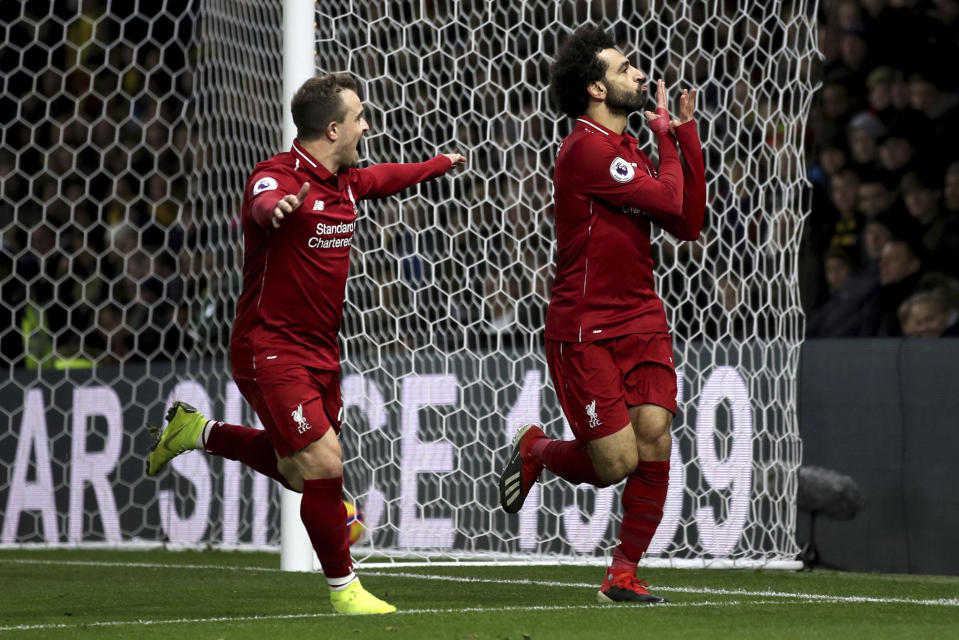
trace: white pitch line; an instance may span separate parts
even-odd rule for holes
[[[705,587],[674,587],[655,585],[655,591],[692,594],[782,598],[833,603],[909,604],[927,606],[959,607],[959,598],[921,599],[895,598],[769,591],[751,591],[740,589],[716,589]],[[263,572],[282,572],[279,568],[247,566],[170,564],[158,563],[129,563],[92,561],[15,559],[0,559],[0,563],[114,567],[244,571]],[[576,583],[521,579],[490,579],[456,576],[422,574],[402,571],[363,571],[359,564],[360,575],[469,583],[507,584],[552,587],[597,589],[596,583]]]
[[[347,617],[337,613],[304,613],[255,616],[228,616],[205,618],[149,619],[79,622],[75,624],[66,624],[62,623],[0,626],[0,632],[63,629],[136,626],[148,626],[180,624],[224,623]],[[716,606],[720,607],[759,604],[775,604],[771,602],[758,601],[754,602],[731,601],[700,601],[685,603],[673,603],[669,605],[617,605],[611,604],[561,605],[489,607],[435,608],[399,610],[385,618],[402,615],[516,612],[555,611],[595,609],[600,610],[606,609],[612,611],[626,607],[642,610],[649,610],[662,607],[674,608],[679,607],[686,608]]]
[[[733,600],[729,601],[704,601],[672,603],[668,605],[619,605],[609,604],[489,607],[438,608],[400,610],[388,615],[391,616],[430,614],[428,615],[445,614],[516,612],[588,610],[589,609],[614,611],[623,608],[650,611],[664,607],[668,609],[710,607],[730,607],[748,605],[782,605],[784,602],[773,600],[752,600],[746,601]],[[57,623],[51,624],[20,625],[0,626],[0,633],[11,631],[49,630],[62,630],[84,628],[90,628],[135,626],[152,626],[178,624],[193,624],[255,622],[303,619],[314,619],[344,617],[341,613],[304,613],[302,614],[284,614],[257,616],[227,616],[206,618],[148,619],[83,622],[72,624]]]

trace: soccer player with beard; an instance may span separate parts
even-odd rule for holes
[[[292,99],[292,114],[298,133],[291,149],[257,165],[245,185],[241,215],[245,242],[243,283],[231,340],[232,373],[238,388],[260,418],[265,430],[211,421],[183,402],[176,402],[167,413],[167,425],[158,438],[148,461],[148,475],[156,475],[177,455],[194,448],[239,461],[302,494],[300,514],[327,579],[334,610],[348,614],[391,613],[396,608],[364,590],[352,569],[343,496],[342,452],[338,438],[342,409],[338,342],[353,233],[360,200],[385,197],[463,165],[466,159],[460,154],[441,154],[423,163],[375,165],[358,169],[358,142],[369,129],[355,81],[343,73],[307,79]]]
[[[557,239],[556,272],[546,319],[546,355],[555,391],[576,439],[569,441],[552,440],[536,425],[523,425],[514,440],[511,454],[500,478],[500,503],[508,513],[517,513],[544,467],[567,481],[605,487],[626,479],[622,497],[624,511],[618,544],[598,595],[599,602],[667,603],[666,599],[649,593],[647,583],[636,578],[636,568],[661,519],[668,486],[671,443],[669,427],[675,414],[677,390],[671,340],[662,303],[654,290],[650,237],[652,223],[682,240],[697,240],[703,223],[706,193],[702,151],[693,117],[695,89],[681,92],[678,121],[669,119],[664,81],[657,82],[656,111],[644,113],[658,144],[658,170],[625,131],[629,114],[642,109],[646,100],[645,76],[618,50],[609,34],[589,25],[574,32],[563,45],[551,70],[551,89],[561,110],[575,121],[574,129],[561,143],[554,174],[554,211]]]

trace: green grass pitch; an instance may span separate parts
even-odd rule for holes
[[[178,640],[346,638],[501,640],[530,640],[624,638],[959,638],[959,577],[807,572],[640,569],[640,575],[674,603],[661,606],[599,605],[595,599],[603,568],[578,566],[487,566],[358,568],[365,587],[399,607],[399,613],[385,616],[347,617],[333,614],[322,575],[279,572],[279,555],[266,553],[56,550],[0,550],[0,639],[79,638],[174,638]]]

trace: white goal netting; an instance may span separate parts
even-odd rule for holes
[[[316,71],[348,71],[359,78],[373,129],[361,145],[362,162],[420,161],[440,152],[462,152],[470,158],[466,171],[360,207],[343,328],[346,482],[349,497],[362,508],[369,529],[355,557],[560,558],[600,562],[614,547],[620,515],[619,489],[574,488],[546,473],[519,516],[507,516],[497,507],[496,478],[514,431],[523,422],[539,422],[552,437],[571,437],[549,383],[541,336],[552,271],[551,177],[557,146],[570,127],[549,102],[548,68],[563,37],[587,21],[609,28],[638,67],[671,88],[698,87],[697,118],[705,149],[709,201],[704,236],[696,243],[676,243],[660,232],[654,239],[659,287],[674,332],[680,393],[670,489],[664,519],[648,554],[650,562],[769,564],[795,559],[795,491],[800,456],[795,393],[801,322],[795,266],[804,209],[803,127],[813,89],[816,2],[679,1],[675,2],[358,2],[329,0],[316,5]],[[0,273],[6,322],[0,326],[6,373],[0,396],[0,544],[136,544],[275,546],[280,540],[275,486],[230,462],[191,453],[174,461],[174,472],[154,481],[141,473],[149,441],[139,425],[161,419],[164,404],[175,395],[228,422],[256,424],[228,377],[227,344],[239,279],[241,241],[237,220],[241,188],[254,163],[282,149],[282,36],[278,8],[251,1],[168,2],[156,9],[93,1],[5,4],[1,228],[4,249]],[[651,152],[640,118],[629,124]]]

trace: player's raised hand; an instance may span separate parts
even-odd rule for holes
[[[443,154],[452,162],[451,169],[460,168],[464,166],[466,162],[466,157],[459,154],[454,153],[450,154]]]
[[[286,214],[292,213],[303,201],[306,197],[309,191],[309,182],[304,182],[300,190],[297,194],[288,194],[279,200],[273,211],[273,216],[272,223],[274,228],[278,228],[283,220]]]
[[[651,129],[656,133],[661,133],[669,130],[669,116],[667,108],[667,103],[665,83],[661,78],[657,83],[656,100],[657,104],[655,112],[645,111],[644,114]]]
[[[679,119],[670,121],[671,128],[675,129],[675,127],[692,120],[694,112],[696,89],[688,90],[684,89],[680,97],[679,114]]]
[[[664,80],[661,79],[657,81],[657,87],[656,100],[657,104],[656,109],[656,114],[663,116],[668,114],[668,107],[667,94]]]

